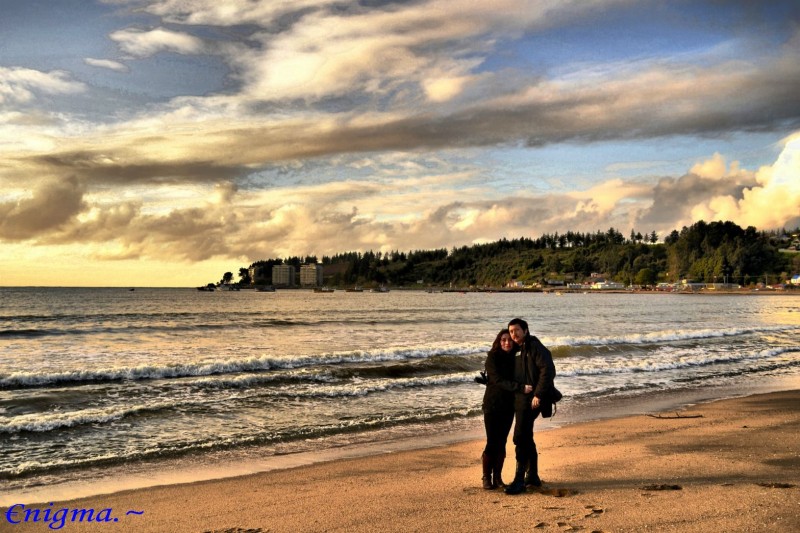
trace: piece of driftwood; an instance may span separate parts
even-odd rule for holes
[[[703,418],[703,415],[682,415],[676,412],[674,416],[668,416],[648,414],[646,416],[659,419],[680,419],[699,418]]]

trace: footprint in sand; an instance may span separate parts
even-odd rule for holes
[[[650,491],[656,491],[677,490],[682,490],[682,487],[680,485],[670,484],[650,484],[640,488],[643,490]]]
[[[565,531],[580,531],[585,529],[582,525],[571,524],[567,522],[557,522],[557,526],[561,528]],[[605,533],[599,530],[595,530],[591,533]]]
[[[595,518],[599,516],[605,512],[603,508],[599,506],[591,505],[587,505],[589,506],[585,506],[585,508],[590,510],[590,512],[584,516],[586,517],[584,518]]]
[[[216,530],[209,530],[202,533],[264,533],[264,530],[260,528],[251,529],[237,528],[231,528]]]
[[[578,490],[566,488],[551,488],[553,489],[538,488],[534,491],[544,495],[549,495],[557,497],[562,497],[573,496],[579,494]]]

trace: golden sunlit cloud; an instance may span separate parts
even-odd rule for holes
[[[732,220],[742,226],[753,226],[757,228],[780,228],[793,219],[800,217],[800,137],[795,135],[787,140],[782,151],[775,164],[769,167],[763,167],[757,171],[755,176],[758,184],[744,189],[740,198],[729,195],[712,197],[705,206],[697,206],[695,214],[707,220]],[[734,174],[737,168],[732,162],[730,172]]]

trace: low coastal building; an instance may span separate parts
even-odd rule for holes
[[[793,285],[800,285],[800,274],[796,274],[798,275],[795,275],[791,278],[790,283]]]
[[[596,282],[591,285],[591,289],[596,290],[620,290],[625,289],[625,284],[612,281],[601,280]]]
[[[320,287],[323,283],[323,267],[319,264],[305,264],[300,266],[300,285],[304,287]]]
[[[295,268],[291,265],[282,264],[272,266],[272,285],[276,287],[291,287],[295,286],[295,281],[296,273]]]

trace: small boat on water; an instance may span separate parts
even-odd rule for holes
[[[216,289],[214,285],[213,284],[209,284],[205,286],[201,286],[197,287],[198,292],[199,291],[206,292],[214,292]]]
[[[275,287],[270,285],[271,286],[259,286],[255,288],[256,292],[276,292],[276,291]]]
[[[388,288],[384,286],[379,286],[381,287],[371,289],[370,293],[371,292],[376,293],[388,293],[389,291],[389,289]]]
[[[327,287],[318,287],[313,289],[313,292],[318,293],[333,293],[334,289]]]
[[[355,287],[346,289],[346,292],[363,292],[363,288],[362,288],[358,286],[353,286]]]

